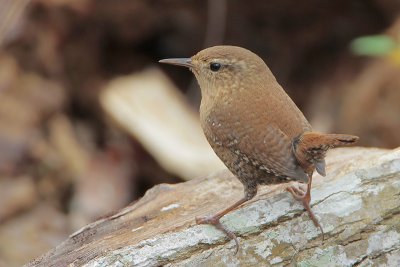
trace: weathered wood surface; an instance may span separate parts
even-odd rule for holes
[[[331,151],[327,159],[327,177],[314,176],[313,199],[313,209],[320,219],[325,232],[325,240],[322,244],[320,232],[315,228],[302,208],[284,189],[284,185],[272,187],[262,187],[256,198],[237,210],[225,216],[222,221],[239,236],[241,248],[238,254],[234,255],[234,242],[226,239],[222,233],[208,225],[196,225],[194,221],[195,216],[203,216],[217,211],[238,199],[242,196],[242,188],[238,181],[226,170],[202,179],[198,179],[175,185],[159,185],[148,191],[143,198],[113,216],[102,219],[80,230],[63,243],[26,266],[223,266],[284,266],[291,264],[298,266],[400,266],[400,149],[390,150],[359,148],[350,148]]]

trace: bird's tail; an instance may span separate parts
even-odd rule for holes
[[[330,148],[340,147],[347,146],[354,144],[359,138],[359,137],[351,135],[345,134],[319,134],[321,135],[321,139],[320,139],[323,144],[326,144],[330,146]]]
[[[331,148],[347,146],[354,144],[359,138],[356,136],[344,134],[327,134],[315,132],[305,132],[293,141],[293,151],[298,161],[302,167],[306,170],[311,170],[313,166],[321,175],[325,176],[325,161],[324,159],[327,151]]]
[[[354,144],[359,138],[356,136],[344,134],[327,134],[315,132],[305,132],[297,138],[297,146],[301,145],[299,146],[304,150],[316,150],[321,149],[326,150],[330,148],[340,147],[347,146]]]

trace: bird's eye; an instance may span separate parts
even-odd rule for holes
[[[221,65],[222,64],[218,63],[213,62],[215,63],[210,63],[210,67],[211,71],[216,72],[219,70],[220,70],[221,66]]]

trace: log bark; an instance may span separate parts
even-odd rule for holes
[[[400,266],[400,149],[392,150],[365,148],[334,149],[327,157],[327,177],[315,175],[312,196],[312,208],[320,220],[325,232],[325,240],[321,241],[321,235],[302,208],[301,204],[294,200],[284,189],[288,185],[268,186],[261,187],[257,197],[236,210],[223,217],[222,222],[238,235],[241,248],[238,254],[234,256],[235,244],[212,226],[195,224],[194,218],[214,213],[242,197],[243,191],[241,184],[226,170],[206,177],[174,185],[161,184],[148,191],[143,198],[115,214],[97,221],[72,234],[66,241],[26,266],[242,266],[284,266],[292,264],[297,266]]]

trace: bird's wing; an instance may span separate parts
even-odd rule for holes
[[[272,124],[268,124],[264,129],[264,131],[249,131],[242,136],[241,140],[238,144],[238,149],[248,157],[253,160],[256,167],[260,167],[280,176],[286,176],[296,180],[307,181],[308,177],[304,171],[299,165],[292,151],[292,143],[288,136],[283,133],[279,128]]]
[[[214,123],[215,127],[211,127],[214,135],[217,140],[219,140],[224,147],[230,149],[233,153],[240,154],[246,158],[250,164],[254,165],[255,167],[278,176],[284,176],[292,178],[292,179],[306,182],[308,178],[305,172],[298,164],[292,150],[292,143],[289,137],[282,132],[276,125],[270,124],[264,127],[262,132],[259,127],[246,127],[246,125],[241,123],[231,127],[231,131],[227,133],[221,127],[217,127],[218,123]]]

